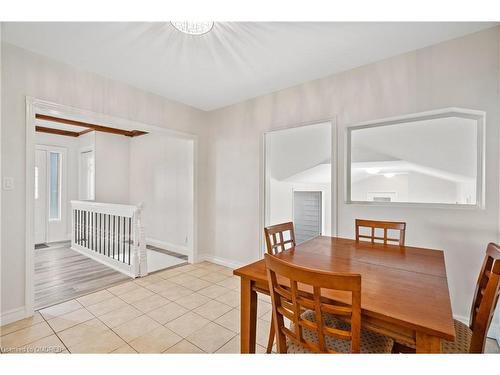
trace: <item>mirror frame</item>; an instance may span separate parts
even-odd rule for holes
[[[444,208],[450,208],[485,209],[485,128],[486,112],[482,111],[461,108],[451,107],[436,110],[416,113],[401,116],[369,121],[346,127],[345,148],[345,198],[344,202],[347,204],[370,205],[394,207],[421,207]],[[357,130],[376,127],[407,123],[448,117],[457,117],[476,120],[477,126],[477,166],[476,189],[476,204],[470,204],[435,203],[413,202],[390,202],[356,201],[351,200],[351,144],[352,132]]]

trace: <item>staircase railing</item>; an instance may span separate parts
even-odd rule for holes
[[[84,201],[71,201],[72,211],[72,238],[71,243],[72,249],[133,278],[147,275],[147,258],[144,229],[141,220],[142,206],[114,204]]]

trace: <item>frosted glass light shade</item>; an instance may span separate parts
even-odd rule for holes
[[[186,21],[174,22],[172,21],[171,23],[173,27],[182,32],[191,35],[202,35],[209,32],[213,28],[214,22],[209,21],[207,22],[192,22]]]

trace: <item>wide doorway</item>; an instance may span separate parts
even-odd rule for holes
[[[70,114],[57,117],[44,114],[42,109],[42,113],[35,113],[31,123],[33,136],[27,140],[33,156],[28,162],[33,172],[27,195],[27,205],[32,208],[32,229],[30,249],[27,253],[28,263],[33,265],[33,272],[26,282],[31,284],[32,307],[37,310],[91,293],[125,281],[184,265],[193,261],[195,241],[195,139],[188,135],[140,124],[132,130],[117,127],[122,123],[117,118],[115,123],[106,122],[107,127],[94,124],[100,122],[89,117],[87,122],[76,120]]]

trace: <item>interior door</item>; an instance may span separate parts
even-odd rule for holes
[[[48,216],[47,209],[48,198],[47,187],[47,154],[45,150],[36,150],[35,153],[35,197],[35,204],[34,208],[35,214],[35,244],[43,243],[47,242],[47,220]]]
[[[293,200],[295,235],[297,244],[301,243],[314,238],[320,236],[322,232],[322,193],[319,191],[294,191]]]
[[[80,179],[79,200],[95,200],[95,195],[94,191],[95,187],[95,159],[93,150],[88,150],[80,153]]]

